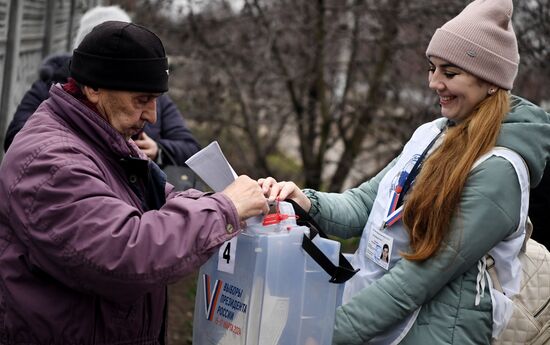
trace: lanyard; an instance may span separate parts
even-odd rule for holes
[[[409,173],[403,170],[400,174],[397,185],[391,194],[391,201],[388,213],[383,224],[383,228],[389,227],[401,219],[403,208],[404,197],[409,190],[414,181],[421,169],[423,163],[429,151],[444,131],[442,129],[425,149],[420,156]]]

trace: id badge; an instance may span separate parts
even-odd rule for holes
[[[393,244],[393,238],[387,235],[378,229],[373,229],[369,235],[366,251],[366,257],[387,271],[389,268],[389,263],[390,263]]]

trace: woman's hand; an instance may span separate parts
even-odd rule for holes
[[[226,195],[232,201],[236,208],[241,222],[248,218],[262,214],[267,214],[269,207],[263,192],[257,181],[253,180],[245,175],[241,175],[221,192]]]
[[[290,199],[294,201],[308,213],[311,207],[311,202],[298,186],[293,182],[289,181],[285,181],[277,182],[273,177],[268,177],[266,178],[259,178],[258,183],[261,187],[264,194],[268,199],[269,201],[273,201],[277,199],[281,200]]]

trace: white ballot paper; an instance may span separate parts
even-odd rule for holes
[[[238,176],[224,155],[217,141],[213,141],[213,142],[186,160],[186,164],[215,192],[221,192],[238,177]],[[261,223],[264,217],[260,215],[247,219],[247,224],[251,225]],[[230,273],[234,273],[232,268],[228,270],[221,269]],[[224,248],[226,246],[222,246],[220,250]],[[235,242],[236,238],[231,241]],[[233,245],[235,248],[236,244]]]
[[[234,170],[225,157],[217,141],[214,141],[204,148],[186,160],[186,164],[215,192],[221,192],[238,177]],[[235,237],[226,242],[219,248],[218,259],[218,270],[232,274],[234,273],[234,268],[236,257],[235,253],[237,246],[237,237]]]
[[[237,175],[225,157],[217,141],[214,141],[204,148],[189,158],[185,162],[203,181],[210,186],[214,192],[220,192],[222,191],[237,178]]]

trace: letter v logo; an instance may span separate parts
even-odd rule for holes
[[[210,276],[206,274],[203,274],[204,292],[205,311],[205,315],[208,320],[212,321],[216,308],[216,307],[223,283],[221,280],[216,280],[212,290],[210,288]]]

